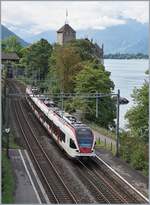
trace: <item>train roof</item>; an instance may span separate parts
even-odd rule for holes
[[[72,127],[77,128],[89,128],[88,126],[84,124],[75,117],[72,115],[66,112],[55,106],[56,107],[52,106],[51,109],[54,112],[61,118],[66,122],[72,126]],[[41,94],[37,95],[36,96],[36,97],[43,101],[46,106],[48,102],[49,104],[50,105],[55,105],[54,101],[50,99],[47,96],[43,95],[39,95]],[[30,89],[33,91],[31,92],[37,91],[39,90],[35,87],[34,87]]]
[[[68,113],[65,112],[63,116],[63,120],[64,118],[66,122],[67,121],[72,127],[77,128],[83,127],[87,127],[88,126],[84,124],[76,118]]]

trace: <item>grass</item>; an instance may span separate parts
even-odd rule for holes
[[[10,133],[10,137],[9,140],[10,138],[9,143],[9,148],[14,149],[19,149],[21,147],[16,143],[16,139],[15,135],[11,134]]]
[[[116,153],[116,146],[112,144],[108,143],[103,142],[105,141],[96,140],[96,143],[95,148],[102,148],[112,152],[113,155],[117,154]]]
[[[7,158],[6,147],[7,141],[6,136],[7,138],[6,134],[3,134],[2,139],[3,139],[2,142],[3,149],[2,150],[2,203],[6,203],[5,204],[9,203],[13,203],[14,201],[13,193],[15,188],[15,183],[12,168],[10,160]],[[10,133],[9,136],[9,148],[12,149],[16,149],[20,148],[18,144],[16,142],[16,138],[14,134],[12,133]]]
[[[105,136],[115,140],[116,138],[116,137],[115,133],[111,131],[104,128],[100,127],[94,123],[88,123],[89,127],[90,127],[94,130]]]
[[[14,199],[13,194],[15,186],[14,176],[13,175],[11,163],[9,159],[7,157],[6,153],[6,149],[3,149],[2,152],[2,203],[14,203]]]
[[[15,135],[12,133],[10,133],[9,136],[9,148],[12,149],[18,149],[21,147],[17,144]],[[7,141],[6,137],[7,138],[6,134],[3,134],[2,139],[2,147],[5,148],[6,148]]]

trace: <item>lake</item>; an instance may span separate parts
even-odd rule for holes
[[[116,93],[118,89],[120,89],[121,97],[123,97],[127,98],[130,102],[126,105],[121,105],[120,108],[120,127],[125,129],[126,121],[124,118],[125,114],[129,108],[131,108],[133,105],[133,100],[131,97],[134,87],[140,88],[144,82],[144,79],[149,78],[145,75],[145,71],[149,68],[149,64],[148,60],[142,59],[144,60],[127,60],[109,59],[105,59],[104,61],[105,69],[111,72],[111,78],[115,84],[115,91]]]

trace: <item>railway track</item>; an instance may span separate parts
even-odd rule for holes
[[[124,194],[120,194],[117,189],[116,191],[114,187],[114,186],[110,184],[110,180],[109,183],[105,176],[98,174],[95,168],[95,166],[92,166],[91,160],[90,158],[90,163],[88,160],[88,163],[83,161],[79,160],[80,166],[82,171],[86,177],[86,181],[87,180],[90,182],[88,183],[94,184],[95,192],[101,192],[102,195],[107,199],[107,203],[128,203],[129,200],[126,200],[122,195]]]
[[[78,162],[78,166],[76,166],[77,164],[75,163],[76,168],[79,174],[81,179],[93,195],[98,203],[109,203],[107,204],[114,203],[145,203],[147,202],[128,188],[120,179],[113,175],[111,171],[107,169],[106,168],[102,163],[95,158],[96,159],[92,159],[88,162],[79,160]],[[50,200],[53,203],[77,203],[81,200],[76,200],[77,196],[76,196],[70,192],[68,188],[67,189],[67,195],[65,194],[61,199],[60,193],[64,188],[65,187],[67,187],[64,182],[63,189],[59,188],[60,191],[56,190],[56,195],[55,192],[55,186],[54,184],[58,185],[53,178],[49,177],[54,175],[55,174],[50,172],[45,174],[44,170],[43,173],[44,173],[46,180],[46,184],[49,183],[49,187],[47,184],[47,190],[51,193]],[[15,111],[16,115],[24,116],[24,120],[22,122],[24,124],[26,120],[26,125],[32,134],[30,134],[30,139],[35,138],[36,143],[34,141],[32,144],[38,144],[38,148],[35,148],[35,153],[38,149],[42,149],[45,153],[44,155],[42,151],[42,153],[33,157],[35,161],[44,161],[43,165],[47,160],[49,161],[51,160],[47,157],[48,159],[45,160],[45,155],[47,155],[40,143],[32,129],[23,110],[23,106],[20,101],[18,105],[19,109]],[[59,177],[60,179],[59,183],[63,181],[62,177],[60,175],[56,169],[55,162],[50,162],[52,163],[51,168],[46,167],[45,165],[45,169],[55,169],[57,173],[55,176],[56,176],[56,181],[57,181]],[[68,191],[71,193],[72,197],[71,196],[68,200]],[[19,123],[19,116],[18,117],[18,125]],[[29,146],[31,147],[31,140]],[[53,192],[55,196],[56,197],[53,196],[52,198]],[[21,112],[20,114],[17,112]]]
[[[47,189],[46,189],[50,202],[55,204],[64,203],[76,204],[78,202],[77,201],[74,195],[70,191],[56,169],[52,162],[48,157],[42,146],[41,146],[28,121],[23,110],[20,99],[19,101],[17,101],[13,102],[14,106],[14,110],[16,115],[16,118],[22,134],[29,150],[40,173],[46,185]]]
[[[136,193],[130,188],[121,180],[111,172],[109,171],[107,167],[104,167],[101,163],[101,166],[99,165],[97,161],[100,161],[96,158],[91,158],[87,161],[84,161],[78,160],[81,167],[82,171],[86,177],[90,182],[90,183],[94,183],[94,184],[99,191],[100,189],[102,193],[109,202],[114,203],[138,203],[138,204],[142,203],[146,203],[146,200]]]
[[[98,177],[103,176],[107,179],[109,183],[113,185],[114,188],[115,186],[115,190],[119,192],[128,203],[140,203],[142,204],[149,203],[149,199],[147,198],[140,192],[136,189],[130,184],[125,180],[117,173],[111,168],[101,159],[98,156],[92,159],[93,166],[95,166],[96,167],[95,172]]]

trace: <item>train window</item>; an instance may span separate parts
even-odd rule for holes
[[[74,149],[76,149],[76,146],[73,140],[71,138],[70,141],[70,147]]]
[[[47,107],[51,107],[52,106],[48,103],[44,102],[44,103]]]
[[[65,143],[65,134],[62,132],[61,131],[60,137],[60,141],[64,141]]]
[[[85,128],[81,128],[76,130],[77,136],[76,134],[78,142],[81,148],[82,147],[91,147],[93,142],[93,138],[92,133],[90,130],[90,129]]]

